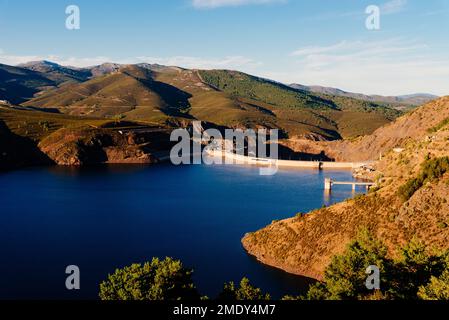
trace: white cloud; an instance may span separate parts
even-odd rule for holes
[[[64,66],[85,67],[101,64],[107,62],[112,62],[124,64],[145,63],[155,63],[163,65],[174,66],[195,69],[233,69],[252,68],[262,65],[260,63],[248,58],[241,56],[231,56],[216,58],[195,57],[187,56],[161,57],[154,57],[144,56],[117,60],[110,57],[106,57],[102,56],[82,58],[72,57],[63,57],[55,55],[40,56],[36,55],[11,55],[5,54],[0,48],[0,63],[11,65],[16,65],[27,62],[45,60],[54,62]]]
[[[299,48],[290,55],[296,59],[288,72],[280,73],[269,73],[264,75],[289,83],[296,82],[311,85],[320,85],[336,87],[350,91],[375,94],[393,95],[417,92],[427,92],[442,95],[449,94],[447,87],[449,80],[449,58],[435,56],[427,45],[415,41],[395,38],[379,41],[344,41],[329,45]]]
[[[254,5],[261,4],[268,4],[273,3],[286,2],[286,0],[192,0],[192,4],[195,8],[204,9],[210,9],[229,6],[238,6],[256,4]]]
[[[0,63],[11,65],[16,65],[28,62],[45,60],[57,63],[65,66],[84,67],[90,66],[112,61],[111,58],[98,56],[100,57],[85,58],[67,57],[63,57],[56,55],[47,55],[43,56],[35,55],[12,55],[4,53],[0,48]],[[120,63],[129,63],[124,61]]]
[[[326,46],[310,46],[301,48],[295,51],[290,54],[292,56],[306,56],[316,54],[323,54],[325,53],[334,51],[344,47],[348,44],[347,41],[342,41],[340,42],[332,45]]]
[[[438,56],[433,53],[431,48],[425,44],[416,41],[399,38],[377,41],[342,41],[321,46],[304,46],[291,53],[289,57],[275,61],[270,65],[256,61],[248,57],[240,56],[208,57],[179,56],[167,57],[160,57],[144,56],[125,59],[117,59],[102,56],[81,58],[73,57],[63,57],[55,55],[40,56],[36,55],[11,55],[0,50],[0,62],[11,65],[38,60],[48,60],[64,65],[83,67],[95,65],[107,62],[113,62],[126,64],[143,62],[200,69],[234,69],[286,83],[299,83],[309,85],[320,85],[340,88],[344,90],[369,94],[397,95],[418,92],[426,92],[441,95],[449,94],[447,83],[449,83],[449,58],[445,56]]]
[[[407,4],[407,0],[392,0],[385,3],[381,6],[381,13],[384,14],[392,14],[400,12],[404,10]]]
[[[255,67],[261,64],[260,63],[248,58],[240,56],[230,56],[222,58],[204,58],[200,57],[178,56],[165,58],[157,57],[138,57],[138,61],[142,62],[155,63],[163,65],[176,66],[193,69],[238,69],[244,67]]]

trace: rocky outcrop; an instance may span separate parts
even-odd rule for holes
[[[84,129],[68,129],[64,128],[57,131],[40,142],[38,146],[40,150],[44,153],[58,165],[67,165],[74,166],[104,163],[152,163],[157,162],[156,158],[152,156],[151,151],[148,147],[148,143],[141,143],[137,137],[131,133],[121,133],[117,131],[106,129],[82,128]]]

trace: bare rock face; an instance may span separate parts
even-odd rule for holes
[[[123,148],[124,147],[109,147],[105,149],[105,152],[109,163],[127,163],[134,164],[141,163],[143,164],[156,162],[151,155],[146,153],[142,150],[134,145]]]
[[[105,163],[153,163],[157,161],[146,148],[146,144],[138,144],[132,134],[122,134],[113,130],[103,129],[98,129],[85,128],[81,129],[60,129],[39,143],[38,148],[58,165],[75,166]]]

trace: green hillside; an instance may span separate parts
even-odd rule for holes
[[[203,80],[210,85],[235,97],[241,97],[255,100],[275,106],[289,108],[333,109],[337,108],[333,102],[328,100],[293,89],[287,86],[245,74],[240,72],[223,70],[213,70],[211,71],[201,71],[199,72]]]
[[[154,81],[152,71],[134,66],[127,66],[117,72],[97,77],[82,83],[69,84],[46,93],[23,104],[23,105],[44,108],[56,108],[63,112],[75,115],[85,115],[99,117],[113,117],[117,115],[136,115],[130,118],[139,118],[139,112],[144,113],[143,120],[159,119],[162,115],[171,116],[183,116],[183,111],[189,108],[188,94],[163,82]]]
[[[352,98],[322,94],[313,94],[265,79],[259,78],[239,72],[223,70],[212,70],[210,71],[199,71],[201,78],[207,83],[218,90],[225,92],[234,98],[241,97],[255,101],[258,105],[263,104],[265,108],[276,114],[276,122],[286,129],[286,131],[294,134],[299,131],[294,128],[301,127],[313,134],[321,135],[329,139],[344,137],[351,137],[368,134],[372,132],[379,127],[391,121],[402,113],[384,105]]]
[[[203,121],[215,126],[233,128],[260,128],[279,129],[283,138],[304,138],[316,140],[333,140],[369,134],[381,126],[395,119],[401,113],[387,105],[346,97],[309,92],[297,89],[275,82],[235,71],[219,70],[194,70],[145,64],[130,65],[105,64],[96,68],[103,72],[92,72],[92,77],[75,81],[67,81],[50,90],[32,92],[22,105],[27,107],[51,109],[58,112],[70,115],[109,119],[117,118],[154,124],[184,125],[193,120]],[[60,80],[68,76],[81,76],[76,72],[85,72],[62,67],[46,62],[25,65],[34,70],[20,69],[35,75],[41,75],[41,79],[53,84],[47,77],[56,74],[61,76]]]

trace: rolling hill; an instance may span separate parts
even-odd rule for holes
[[[182,116],[182,111],[189,106],[188,100],[189,95],[174,87],[154,80],[152,71],[136,66],[123,66],[119,69],[111,70],[82,83],[73,83],[47,92],[23,104],[25,106],[36,106],[42,108],[54,108],[69,114],[108,117],[130,113],[135,114],[137,108],[144,108],[149,120],[161,115],[174,116]]]
[[[401,113],[385,103],[379,103],[336,95],[308,92],[275,82],[235,71],[223,70],[191,70],[154,64],[123,65],[111,63],[80,69],[62,66],[46,61],[23,64],[21,67],[9,67],[23,73],[23,80],[36,78],[41,81],[20,98],[11,97],[20,90],[3,90],[11,93],[2,99],[28,107],[41,108],[49,111],[89,117],[118,118],[146,122],[150,124],[170,124],[177,125],[194,120],[204,121],[213,126],[235,128],[275,128],[281,130],[281,138],[304,138],[314,140],[335,140],[355,137],[371,133],[379,127],[395,119]],[[9,87],[8,80],[18,81],[12,72],[0,82],[0,86]]]
[[[275,116],[278,123],[285,128],[291,138],[296,136],[321,137],[330,140],[353,137],[370,133],[380,126],[389,122],[397,117],[401,112],[380,104],[363,101],[356,99],[337,96],[311,94],[273,81],[256,77],[239,72],[223,70],[213,70],[211,71],[198,71],[203,81],[218,90],[226,93],[230,96],[237,99],[245,99],[270,111]]]

